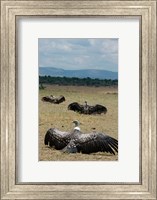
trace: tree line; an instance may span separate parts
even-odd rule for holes
[[[94,79],[89,77],[85,78],[69,77],[61,77],[45,76],[39,76],[39,82],[40,86],[44,84],[56,85],[60,85],[71,86],[69,85],[76,86],[93,86],[97,87],[104,86],[116,86],[118,85],[118,81],[116,78],[115,80],[109,79],[100,79],[96,78]]]

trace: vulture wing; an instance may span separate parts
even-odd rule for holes
[[[55,104],[59,104],[65,101],[65,97],[61,95],[62,96],[57,97],[59,98],[54,98],[54,102],[53,103]]]
[[[52,98],[48,97],[50,96],[44,96],[46,97],[42,97],[42,101],[48,102],[52,102]]]
[[[106,114],[107,112],[107,108],[104,106],[97,104],[94,106],[89,106],[89,114],[99,114],[103,113]]]
[[[63,132],[58,130],[59,129],[52,128],[48,130],[45,136],[45,137],[44,141],[45,145],[50,145],[48,146],[53,147],[58,150],[63,149],[70,141],[70,136],[71,134],[67,132]]]
[[[81,152],[87,154],[98,152],[108,152],[115,155],[115,152],[118,152],[118,141],[115,139],[107,135],[100,133],[95,133],[91,134],[82,134],[77,138],[70,141],[68,145],[64,148],[64,152],[74,153],[76,152]],[[77,147],[77,151],[76,150]]]
[[[65,101],[66,100],[64,96],[62,95],[58,97],[58,103],[61,103]]]
[[[68,105],[68,110],[74,110],[72,111],[83,113],[84,107],[78,103],[76,102],[74,102]]]

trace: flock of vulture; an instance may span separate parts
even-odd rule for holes
[[[55,128],[50,128],[45,135],[44,144],[56,149],[57,150],[61,150],[62,152],[71,153],[82,153],[87,154],[99,152],[105,152],[110,153],[115,155],[116,151],[118,154],[118,141],[114,138],[109,136],[104,133],[97,132],[87,133],[83,133],[80,129],[79,125],[81,125],[79,121],[75,120],[76,121],[73,121],[74,125],[75,125],[73,130],[69,132],[63,132]],[[106,114],[107,110],[105,106],[97,104],[95,105],[88,105],[86,100],[84,105],[82,105],[76,102],[71,103],[68,105],[68,109],[81,114],[91,115],[92,114],[102,114],[102,113]],[[51,95],[50,96],[46,96],[42,98],[42,101],[48,102],[56,104],[60,104],[66,100],[64,96],[54,97],[56,96]]]
[[[86,100],[84,105],[82,105],[76,102],[74,102],[68,105],[68,110],[71,110],[77,112],[81,114],[99,114],[104,113],[104,115],[107,111],[107,108],[104,106],[98,104],[91,106],[93,105],[88,105],[87,102]],[[42,97],[42,101],[49,102],[55,104],[59,104],[65,101],[65,97],[62,95],[61,95],[58,97],[56,97],[52,95],[48,96],[46,96]]]

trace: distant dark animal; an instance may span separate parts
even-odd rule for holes
[[[48,96],[42,97],[42,101],[48,102],[56,104],[59,104],[65,101],[65,97],[62,95],[61,95],[58,97],[56,97],[52,95]]]
[[[104,106],[97,104],[92,106],[87,104],[87,101],[85,101],[85,105],[82,105],[76,102],[74,102],[68,105],[68,110],[72,110],[76,112],[78,112],[82,114],[90,114],[88,115],[93,114],[99,114],[103,113],[106,114],[107,110],[108,109]]]
[[[50,147],[52,147],[58,150],[62,150],[64,152],[71,153],[75,153],[80,152],[86,154],[88,154],[98,152],[107,152],[115,155],[115,152],[118,152],[118,141],[112,137],[109,136],[103,133],[93,133],[85,134],[81,132],[79,126],[78,127],[79,122],[78,121],[74,121],[75,125],[75,129],[70,132],[64,132],[57,130],[59,129],[52,128],[48,130],[45,136],[44,143]]]

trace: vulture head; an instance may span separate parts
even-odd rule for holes
[[[79,128],[80,122],[78,120],[74,120],[73,122],[75,126],[74,129],[75,130],[81,131],[80,130],[80,126]]]

